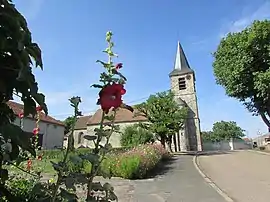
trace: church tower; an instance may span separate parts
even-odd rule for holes
[[[196,93],[195,82],[195,73],[190,67],[180,42],[178,42],[176,57],[173,71],[169,74],[171,85],[171,90],[174,94],[176,100],[180,107],[185,105],[189,110],[188,117],[185,123],[183,130],[179,131],[174,138],[174,143],[178,151],[202,151],[202,145],[200,127],[200,123],[198,111],[197,97]]]

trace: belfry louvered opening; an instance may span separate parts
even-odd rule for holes
[[[186,82],[185,77],[182,77],[178,79],[179,89],[180,90],[185,90],[186,88]]]

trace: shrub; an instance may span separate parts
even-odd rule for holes
[[[14,176],[9,180],[7,182],[7,186],[8,190],[17,197],[23,200],[26,199],[30,198],[31,194],[31,192],[36,183],[36,180],[31,178],[30,179],[24,178],[27,176],[17,177],[19,176]],[[3,201],[5,201],[4,199]]]
[[[141,128],[138,124],[134,124],[126,127],[121,137],[121,146],[128,147],[132,147],[137,146],[143,144],[149,143],[154,141],[154,137],[152,133],[145,129]]]
[[[164,158],[168,158],[169,156],[168,152],[159,144],[148,144],[146,145],[142,145],[134,148],[128,151],[118,155],[109,155],[104,161],[101,167],[101,172],[109,173],[115,177],[120,177],[128,179],[138,179],[145,178],[150,171],[157,166],[158,163]]]

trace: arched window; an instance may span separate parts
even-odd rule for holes
[[[82,144],[83,138],[84,133],[83,132],[79,132],[78,137],[78,144]]]

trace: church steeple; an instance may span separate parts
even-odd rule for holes
[[[194,72],[190,67],[184,52],[182,47],[179,41],[178,42],[176,57],[173,71],[169,74],[170,77],[175,76],[177,76],[190,73],[194,73]]]

